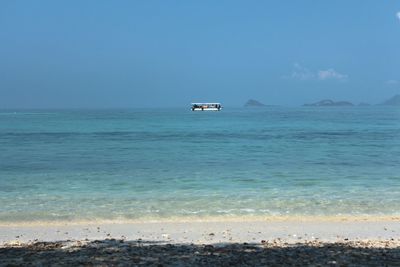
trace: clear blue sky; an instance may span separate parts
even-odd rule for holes
[[[400,12],[400,1],[355,0],[321,1],[151,1],[29,1],[1,0],[0,5],[0,108],[99,108],[122,107],[185,106],[192,101],[220,101],[227,106],[240,106],[249,98],[257,99],[267,104],[296,105],[328,98],[358,102],[378,103],[400,92]]]

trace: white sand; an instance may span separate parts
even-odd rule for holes
[[[136,240],[140,239],[144,242],[149,241],[168,243],[191,243],[200,244],[241,242],[254,243],[259,243],[263,240],[280,239],[289,243],[302,242],[316,240],[331,242],[340,241],[347,239],[352,240],[386,240],[391,239],[400,240],[400,222],[398,218],[370,220],[362,219],[325,220],[299,220],[293,219],[275,220],[239,221],[232,220],[218,221],[195,221],[181,222],[177,221],[155,222],[112,222],[104,223],[88,222],[84,223],[34,224],[0,225],[0,245],[24,243],[38,241],[91,240],[100,240],[110,238],[130,240]]]

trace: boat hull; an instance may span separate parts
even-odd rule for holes
[[[220,111],[220,109],[216,108],[193,108],[192,111]]]

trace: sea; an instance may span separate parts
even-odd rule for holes
[[[366,107],[298,107],[226,108],[219,112],[193,112],[188,108],[82,110],[0,110],[0,223],[48,221],[127,220],[157,220],[199,218],[246,218],[284,216],[400,216],[400,107],[370,106]]]

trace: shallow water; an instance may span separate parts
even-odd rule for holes
[[[274,107],[255,109],[225,109],[220,112],[192,112],[187,109],[154,109],[79,111],[58,110],[34,111],[0,111],[0,222],[43,220],[67,220],[164,218],[186,216],[201,216],[350,215],[400,215],[400,108],[372,106],[368,107],[323,108],[307,107],[294,108]]]

